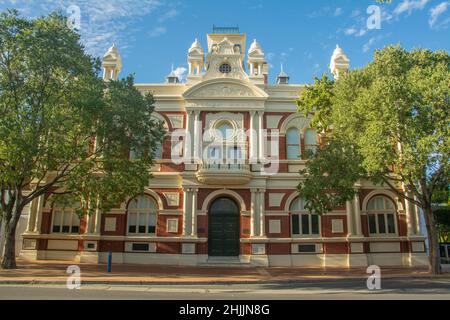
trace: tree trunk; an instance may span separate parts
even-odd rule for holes
[[[435,220],[432,210],[431,206],[424,209],[425,216],[429,242],[429,248],[430,252],[429,256],[432,275],[436,275],[441,274],[442,270],[441,269],[441,263],[439,243],[439,238]]]
[[[15,208],[12,215],[5,215],[12,218],[10,220],[4,219],[5,226],[4,235],[5,240],[3,256],[2,255],[1,269],[17,269],[16,261],[15,242],[16,230],[18,222],[20,218],[21,212],[21,208]]]

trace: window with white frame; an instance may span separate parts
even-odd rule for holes
[[[308,129],[305,133],[305,150],[307,153],[310,152],[315,153],[317,148],[317,134],[316,130],[312,129]]]
[[[145,235],[155,235],[156,231],[157,211],[158,209],[156,201],[152,198],[147,196],[141,196],[134,199],[129,203],[128,210],[128,234]]]
[[[396,211],[394,203],[388,197],[384,196],[376,196],[369,201],[367,208],[368,212],[368,216],[369,232],[372,235],[397,235],[396,218]]]
[[[298,198],[293,201],[290,208],[291,218],[291,226],[293,236],[320,236],[320,215],[310,213],[305,207],[305,202],[303,198]]]
[[[301,153],[300,142],[300,132],[298,128],[291,128],[287,131],[286,138],[286,147],[287,159],[290,160],[299,160],[300,158]]]
[[[52,233],[78,234],[80,230],[80,219],[74,208],[54,208],[52,216]]]

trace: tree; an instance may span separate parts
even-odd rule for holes
[[[432,199],[438,185],[449,184],[449,160],[450,148],[448,127],[450,110],[449,105],[450,58],[447,52],[441,51],[433,52],[421,49],[409,52],[398,46],[389,46],[375,52],[373,61],[363,68],[349,72],[330,86],[328,78],[317,79],[315,85],[306,88],[301,97],[312,95],[314,99],[300,98],[297,102],[300,112],[309,113],[314,107],[319,113],[312,115],[312,123],[318,123],[317,127],[325,129],[323,144],[310,159],[303,173],[307,177],[299,185],[299,193],[306,198],[308,208],[321,214],[329,211],[337,204],[341,205],[352,198],[355,193],[354,184],[360,179],[366,179],[389,188],[399,197],[423,209],[430,242],[430,261],[434,275],[440,272],[439,249],[436,219],[432,213]],[[323,105],[315,102],[326,101]],[[327,97],[332,97],[330,104]]]
[[[149,170],[156,150],[165,133],[162,123],[152,118],[154,100],[151,95],[142,96],[133,85],[134,81],[132,75],[122,80],[105,83],[99,76],[100,62],[85,53],[78,34],[69,29],[63,16],[55,14],[33,20],[21,18],[17,11],[8,11],[0,14],[0,206],[5,226],[5,248],[1,267],[7,269],[16,268],[14,246],[16,227],[24,207],[40,196],[54,194],[54,201],[78,201],[79,215],[90,214],[97,210],[106,211],[129,196],[134,196],[142,193],[150,178]],[[130,160],[129,153],[130,148],[141,155],[137,160]]]

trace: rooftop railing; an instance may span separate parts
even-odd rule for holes
[[[216,34],[240,34],[240,30],[238,26],[236,27],[219,27],[214,25],[213,28],[213,33]]]

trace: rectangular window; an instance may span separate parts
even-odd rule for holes
[[[316,245],[299,245],[298,248],[298,252],[301,253],[315,253],[316,251]]]
[[[70,233],[71,221],[72,217],[70,213],[65,212],[63,216],[63,222],[62,229],[62,233]]]
[[[62,212],[60,211],[54,211],[53,224],[52,232],[55,233],[59,233],[61,232],[62,216]]]
[[[309,221],[310,223],[309,215],[302,215],[301,218],[302,230],[302,234],[305,235],[309,235],[311,233],[310,230],[310,226]]]
[[[389,234],[395,234],[395,224],[394,215],[392,214],[387,214],[388,231]]]
[[[148,233],[152,234],[156,233],[156,215],[154,214],[150,214],[148,218]]]
[[[301,234],[300,233],[299,220],[299,215],[293,215],[292,218],[292,234],[297,235]]]
[[[369,215],[369,231],[371,234],[375,234],[377,233],[376,222],[376,216],[374,215]]]
[[[148,215],[140,213],[142,214],[139,214],[139,222],[138,233],[143,234],[147,233],[146,232],[147,220],[147,216]]]
[[[298,145],[291,145],[287,147],[287,159],[292,160],[299,160],[300,158],[300,146]]]
[[[137,214],[135,213],[130,213],[129,216],[129,233],[136,233],[137,227],[136,229],[137,223]]]
[[[377,214],[378,221],[379,233],[384,234],[386,233],[386,226],[385,215],[383,214],[379,214],[378,216]]]
[[[144,251],[148,252],[149,250],[149,244],[145,244],[133,243],[132,246],[132,250],[135,251]]]
[[[72,222],[71,233],[79,233],[80,221],[80,220],[79,216],[75,213],[73,213],[72,216]]]
[[[320,230],[319,225],[319,216],[317,215],[313,215],[311,216],[312,222],[312,234],[315,235],[319,235],[320,232],[318,231]]]

